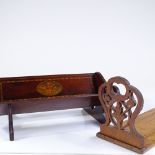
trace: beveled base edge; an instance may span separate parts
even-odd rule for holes
[[[116,139],[114,139],[110,137],[104,135],[100,132],[99,132],[95,135],[98,137],[105,140],[110,142],[114,144],[116,144],[125,148],[133,151],[137,153],[142,154],[147,150],[144,148],[141,149],[133,146],[126,143],[124,143]]]

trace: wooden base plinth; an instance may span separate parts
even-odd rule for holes
[[[105,140],[118,145],[131,150],[141,154],[144,153],[145,149],[140,149],[128,144],[124,143],[120,141],[109,137],[104,135],[100,132],[99,132],[95,135],[98,135],[96,136]]]

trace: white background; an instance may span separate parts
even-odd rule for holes
[[[0,0],[0,77],[13,76],[40,75],[70,73],[83,73],[100,71],[106,79],[118,75],[125,77],[135,86],[139,88],[144,96],[145,102],[144,111],[155,107],[154,87],[155,83],[155,1],[153,0],[59,0]],[[99,130],[93,119],[81,111],[77,111],[53,112],[41,114],[15,116],[15,137],[17,140],[13,142],[8,142],[7,127],[7,116],[0,117],[1,123],[0,129],[2,134],[0,134],[0,152],[16,152],[53,153],[78,153],[115,154],[133,153],[122,148],[99,139],[95,137],[95,133]],[[155,148],[146,153],[154,153]],[[56,124],[56,119],[61,121]],[[44,126],[40,124],[46,122]],[[60,123],[65,120],[66,123]]]

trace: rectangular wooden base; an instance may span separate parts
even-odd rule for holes
[[[137,148],[133,146],[118,140],[119,139],[114,139],[110,137],[103,135],[101,132],[97,133],[97,137],[101,138],[116,144],[128,149],[129,149],[138,153],[143,153],[147,150],[154,146],[155,144],[155,109],[152,109],[148,111],[143,113],[144,114],[139,115],[135,122],[135,126],[137,130],[144,138],[144,147],[141,149]]]
[[[145,149],[140,149],[126,143],[124,143],[120,141],[109,137],[104,135],[100,132],[99,132],[95,135],[98,135],[96,136],[105,140],[118,145],[131,150],[141,154],[145,152]]]

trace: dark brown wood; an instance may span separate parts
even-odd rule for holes
[[[97,120],[98,120],[99,123],[104,123],[105,121],[104,114],[103,116],[104,112],[103,114],[103,108],[102,108],[98,97],[96,98],[92,98],[92,103],[94,103],[90,106],[83,109],[87,112],[87,113],[91,115]],[[93,77],[93,81],[95,89],[95,92],[98,92],[99,86],[104,83],[106,82],[104,78],[101,73],[97,72],[95,73],[94,73]],[[99,103],[97,106],[96,103]]]
[[[137,117],[141,110],[143,106],[143,97],[139,90],[133,86],[125,79],[121,77],[114,77],[109,80],[100,86],[98,94],[99,94],[99,97],[100,101],[105,113],[105,119],[106,119],[105,123],[100,123],[100,132],[96,134],[99,137],[122,146],[131,150],[135,151],[139,153],[145,153],[143,152],[155,143],[155,110],[153,110],[154,115],[151,116],[150,111]],[[124,85],[125,89],[125,94],[121,94],[121,93],[118,88],[114,85],[119,84],[120,84]],[[149,129],[148,130],[145,126],[146,120],[148,120],[152,121]]]
[[[92,116],[100,123],[104,123],[105,121],[105,119],[102,107],[100,106],[92,106],[94,107],[90,107],[84,108],[85,111]]]
[[[12,105],[10,104],[8,104],[8,112],[9,126],[9,133],[10,141],[13,141],[14,139],[14,135],[13,122],[12,109]]]
[[[20,99],[42,98],[48,97],[38,92],[37,88],[39,84],[43,82],[47,82],[51,81],[56,82],[62,85],[62,91],[58,94],[56,96],[76,95],[91,94],[97,94],[97,92],[95,90],[93,82],[93,74],[83,74],[81,75],[66,75],[60,76],[62,75],[56,76],[39,76],[35,78],[27,78],[29,77],[23,78],[13,78],[9,80],[0,80],[1,84],[2,82],[3,97],[3,101],[12,101]],[[46,91],[49,89],[48,87],[44,90]]]
[[[100,102],[98,98],[98,89],[101,84],[106,81],[100,73],[96,72],[97,73],[79,74],[53,75],[39,76],[16,77],[6,78],[0,78],[0,115],[7,115],[8,113],[9,118],[9,122],[10,140],[14,140],[13,127],[13,121],[12,114],[29,113],[34,112],[38,112],[56,110],[60,110],[76,108],[82,108],[92,116],[99,122],[103,122],[103,110],[101,106]],[[97,107],[97,111],[96,108],[94,108]]]

